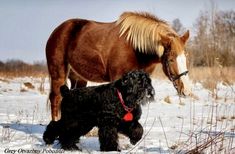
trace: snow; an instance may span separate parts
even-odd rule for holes
[[[156,92],[155,101],[143,107],[143,114],[140,121],[144,128],[144,134],[142,140],[135,145],[131,145],[128,138],[120,134],[119,142],[123,153],[127,153],[131,152],[136,153],[174,153],[176,152],[183,153],[203,144],[212,139],[214,144],[209,146],[209,152],[217,151],[221,150],[222,153],[235,152],[235,141],[233,141],[235,137],[235,85],[226,85],[223,83],[218,83],[215,89],[212,91],[205,89],[200,82],[194,83],[193,88],[194,97],[182,98],[178,97],[175,89],[170,81],[153,79],[153,84]],[[46,79],[28,77],[26,78],[14,78],[12,79],[0,78],[0,153],[69,153],[61,150],[58,141],[49,146],[45,145],[42,139],[42,135],[46,126],[50,120],[50,109],[47,103],[49,88],[49,81]],[[82,136],[78,146],[82,149],[82,153],[100,153],[99,148],[98,136]],[[23,84],[27,82],[33,83],[34,87],[32,90]],[[89,83],[89,85],[94,85],[94,83]]]

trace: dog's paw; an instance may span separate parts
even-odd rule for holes
[[[131,139],[130,142],[133,146],[134,145],[140,140]]]
[[[67,151],[81,151],[81,149],[77,146],[75,145],[77,144],[72,144],[74,145],[66,145],[65,147],[65,145],[61,147],[63,149]]]
[[[48,135],[48,133],[44,133],[43,138],[44,141],[46,145],[48,145],[53,144],[56,138],[53,136]]]
[[[54,140],[47,138],[43,138],[46,145],[48,145],[53,144]]]

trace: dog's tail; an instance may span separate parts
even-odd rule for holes
[[[57,137],[59,136],[60,129],[59,122],[61,121],[51,121],[47,127],[43,135],[43,140],[44,140],[46,144],[52,144]]]
[[[60,87],[60,90],[62,97],[65,97],[69,95],[69,88],[65,85],[64,85]]]

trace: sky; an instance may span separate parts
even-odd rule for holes
[[[200,11],[207,10],[211,5],[211,0],[0,0],[0,60],[4,62],[10,59],[19,59],[28,63],[32,63],[40,61],[46,61],[45,52],[45,48],[47,40],[54,29],[64,21],[73,18],[81,18],[105,22],[111,22],[116,20],[123,11],[147,11],[170,23],[175,19],[178,18],[186,29],[193,31],[193,25],[195,23]],[[218,10],[235,10],[235,0],[214,0]]]

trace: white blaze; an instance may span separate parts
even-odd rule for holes
[[[185,54],[182,54],[178,55],[176,59],[179,73],[180,74],[186,71],[187,71],[186,60],[186,58]],[[181,76],[181,78],[180,78],[183,83],[184,87],[184,91],[183,91],[185,95],[190,95],[191,93],[191,82],[190,82],[188,74]]]

